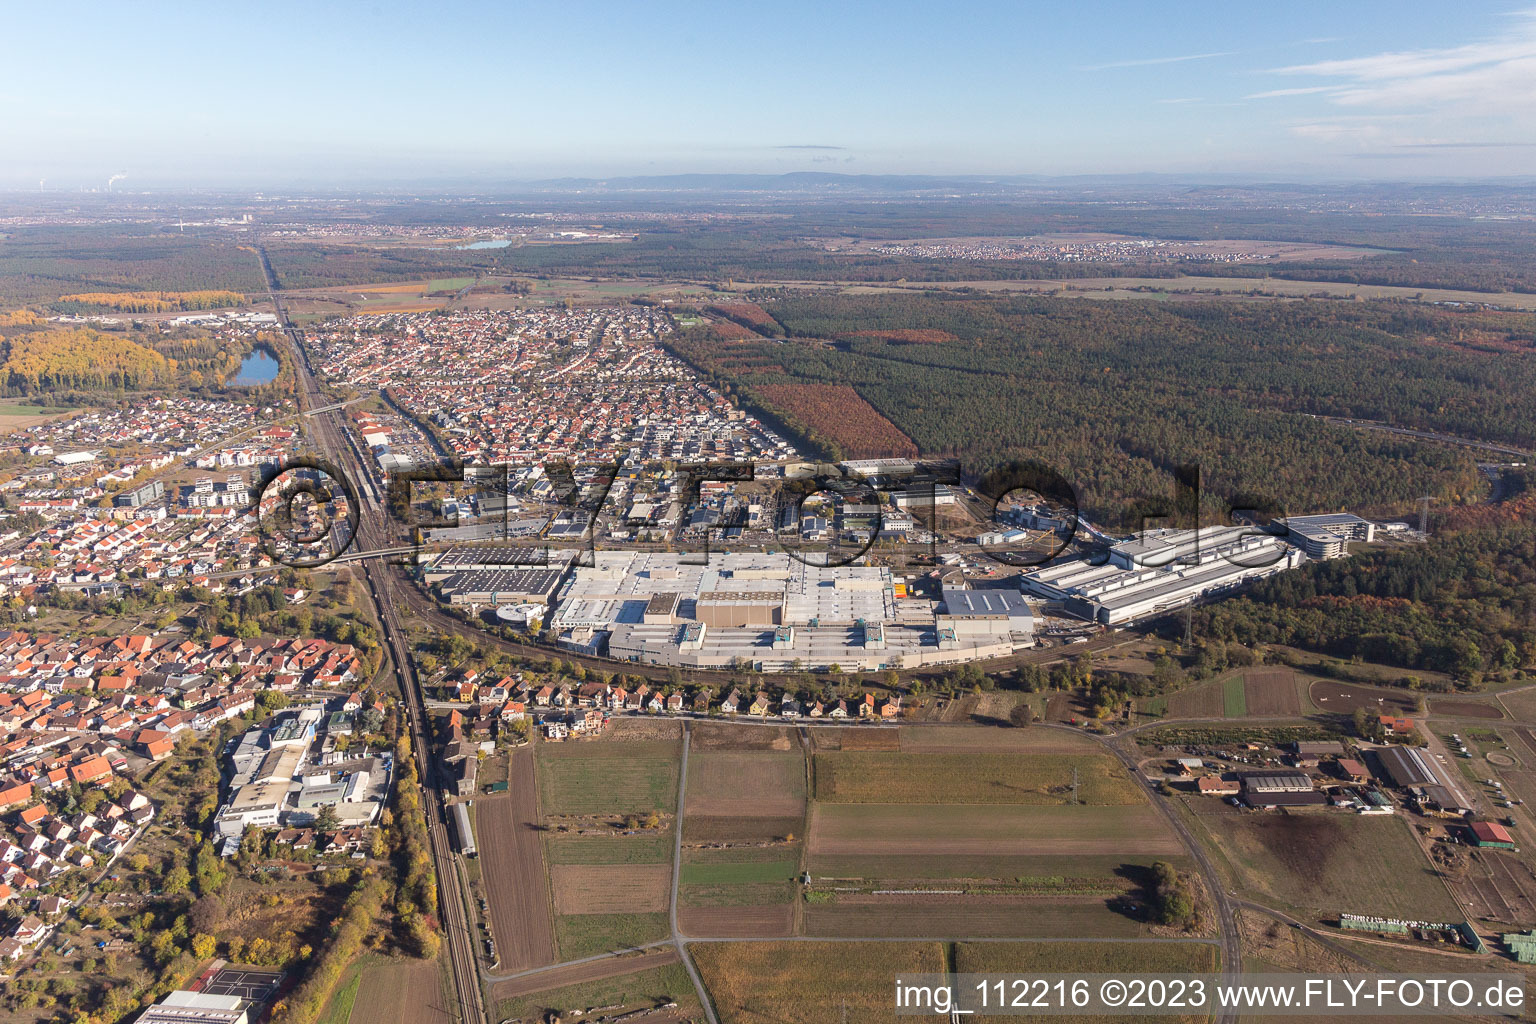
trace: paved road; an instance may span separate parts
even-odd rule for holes
[[[1220,938],[1221,968],[1223,974],[1236,977],[1242,973],[1241,935],[1237,924],[1234,905],[1223,881],[1203,847],[1169,803],[1158,795],[1139,769],[1136,757],[1113,738],[1100,736],[1067,726],[1044,723],[1045,728],[1062,729],[1076,734],[1093,736],[1118,759],[1144,792],[1151,804],[1160,811],[1195,861],[1215,905]],[[1216,1024],[1235,1024],[1238,1015],[1235,1011],[1225,1010],[1216,1016]]]

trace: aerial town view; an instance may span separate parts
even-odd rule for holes
[[[55,24],[39,7],[13,11],[14,47],[0,175],[0,1024],[853,1024],[1000,1015],[1033,1021],[1530,1020],[1536,960],[1536,180],[1536,10],[1416,4],[1201,11],[1133,5],[732,9],[467,4],[447,19],[395,4],[192,16],[152,1]]]

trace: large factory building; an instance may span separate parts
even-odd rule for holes
[[[1159,614],[1301,564],[1303,552],[1273,536],[1248,528],[1211,526],[1197,530],[1156,530],[1111,547],[1104,565],[1075,559],[1022,576],[1024,591],[1047,601],[1061,602],[1069,613],[1107,625],[1117,625]]]

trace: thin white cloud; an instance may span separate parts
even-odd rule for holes
[[[1536,9],[1520,12],[1520,24],[1496,38],[1452,47],[1390,52],[1274,68],[1272,73],[1332,80],[1333,84],[1263,91],[1248,98],[1303,95],[1309,92],[1325,95],[1336,105],[1431,109],[1460,108],[1478,117],[1496,112],[1529,113],[1536,104]]]
[[[1281,88],[1247,95],[1244,99],[1261,99],[1339,92],[1340,86],[1311,86],[1309,87]]]
[[[1234,55],[1237,51],[1221,51],[1215,52],[1187,55],[1127,60],[1079,67],[1083,71],[1095,71],[1163,65],[1203,60]]]
[[[1246,96],[1247,100],[1313,96],[1322,106],[1306,119],[1287,126],[1291,134],[1319,143],[1347,141],[1385,150],[1401,150],[1428,142],[1445,149],[1510,147],[1536,139],[1536,7],[1517,13],[1518,20],[1495,37],[1460,45],[1404,51],[1394,51],[1273,68],[1270,74],[1313,80],[1304,84],[1264,90]]]

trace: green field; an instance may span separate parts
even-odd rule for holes
[[[334,990],[321,1015],[317,1020],[317,1024],[348,1024],[352,1013],[362,978],[362,964],[356,963],[349,967],[342,983]]]
[[[472,277],[454,277],[450,278],[431,279],[425,288],[428,293],[443,291],[458,291],[474,283],[476,279]]]
[[[797,871],[796,863],[787,861],[764,862],[708,863],[685,864],[680,871],[680,882],[689,885],[732,885],[786,881],[795,878]]]
[[[18,399],[0,399],[0,416],[17,416],[56,415],[76,411],[72,409],[32,404]]]
[[[1078,801],[1089,805],[1131,805],[1145,802],[1141,792],[1116,759],[1103,754],[915,753],[842,751],[816,753],[813,760],[816,800],[830,803],[1001,804],[1058,805],[1072,803],[1075,768]]]
[[[1239,718],[1247,715],[1247,705],[1244,678],[1242,674],[1237,674],[1224,681],[1224,694],[1225,716],[1231,718]]]
[[[565,836],[557,833],[550,836],[546,846],[546,862],[552,864],[587,865],[636,864],[665,862],[671,860],[672,842],[668,831],[632,835],[596,836]]]
[[[560,958],[565,961],[641,945],[668,937],[670,928],[668,915],[664,913],[635,913],[629,914],[562,915],[555,918],[556,940]]]
[[[541,750],[538,775],[541,807],[546,814],[643,814],[654,810],[669,814],[675,807],[678,771],[677,744],[644,742],[596,744],[549,753]],[[584,757],[588,749],[602,752]]]
[[[787,877],[780,881],[768,882],[713,884],[684,884],[679,887],[678,901],[680,906],[693,907],[750,907],[779,905],[794,901],[798,887]]]

